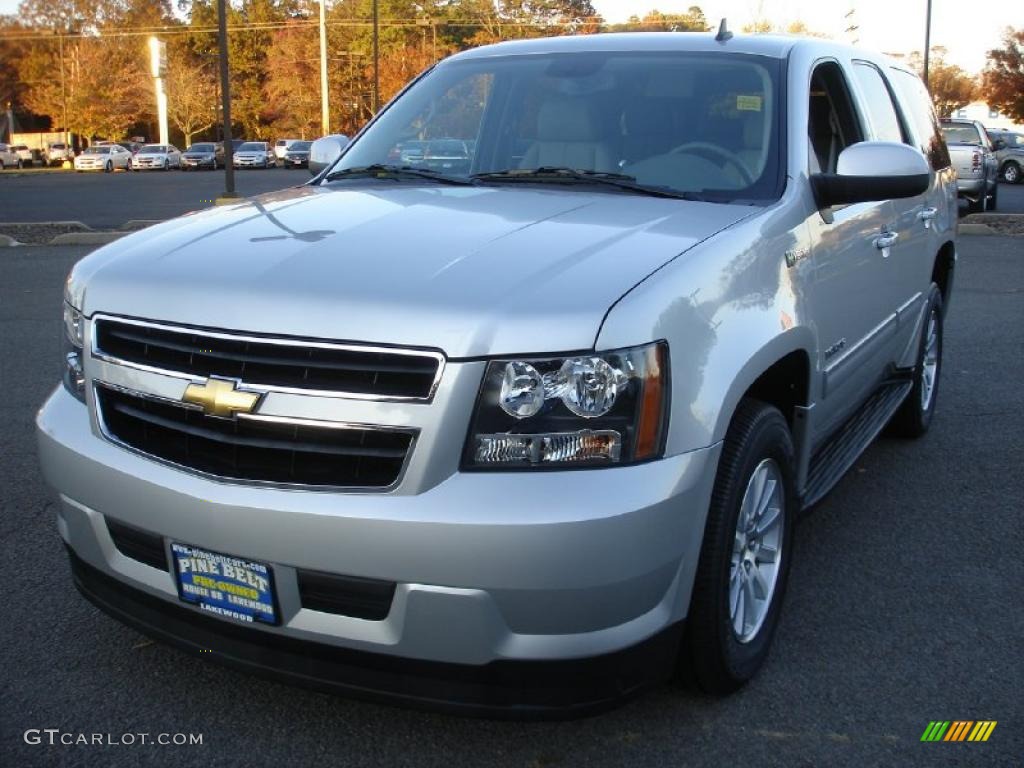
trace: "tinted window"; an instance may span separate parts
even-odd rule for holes
[[[197,152],[213,152],[215,148],[213,143],[199,143],[191,145],[188,151]]]
[[[850,146],[863,140],[860,122],[854,109],[844,75],[838,64],[830,62],[818,65],[812,77],[808,108],[809,112],[808,133],[810,152],[809,160],[811,172],[835,173],[840,152]]]
[[[247,142],[238,147],[239,151],[253,152],[264,151],[266,150],[266,146],[264,143],[254,142]]]
[[[910,121],[919,147],[929,159],[932,169],[939,170],[950,166],[950,159],[940,127],[934,111],[931,99],[923,83],[917,76],[902,70],[891,70],[893,74],[891,80],[905,107],[905,114]]]
[[[874,129],[874,138],[881,141],[902,142],[904,137],[889,91],[879,71],[872,65],[859,63],[854,66],[855,75],[860,85],[866,100],[865,106]]]

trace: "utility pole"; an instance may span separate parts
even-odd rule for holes
[[[374,115],[380,110],[379,66],[379,15],[378,0],[373,0],[373,61],[374,83],[373,103],[374,107]]]
[[[225,0],[217,0],[218,13],[219,57],[223,124],[222,128],[223,138],[225,174],[225,192],[220,199],[230,199],[239,197],[235,191],[233,167],[233,149],[231,127],[230,102],[230,89],[227,33]]]
[[[65,70],[64,49],[63,44],[64,34],[59,34],[59,44],[61,75],[61,92],[62,102],[64,142],[66,147],[70,146],[67,123],[67,104],[65,86]]]
[[[321,114],[321,134],[325,136],[330,134],[329,97],[327,59],[327,47],[325,13],[326,0],[320,0],[319,30],[320,58]]]
[[[925,40],[923,60],[923,80],[930,93],[929,80],[930,35],[930,31],[932,10],[932,0],[927,0],[926,13],[926,21]]]

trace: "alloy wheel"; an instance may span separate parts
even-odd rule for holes
[[[929,315],[926,336],[924,353],[921,368],[921,411],[927,411],[930,407],[938,376],[939,360],[939,342],[938,319],[935,309]]]
[[[730,569],[728,600],[731,626],[739,643],[747,643],[754,639],[760,630],[771,605],[780,568],[784,527],[785,499],[782,474],[774,459],[764,459],[754,470],[748,482],[740,507],[735,533]]]

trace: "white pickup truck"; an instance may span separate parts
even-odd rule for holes
[[[952,162],[957,174],[958,195],[968,201],[968,210],[973,213],[996,210],[998,191],[998,161],[990,138],[984,126],[979,121],[948,119],[942,119],[941,124],[942,132],[948,147]]]

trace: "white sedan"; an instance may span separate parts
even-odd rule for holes
[[[77,172],[82,172],[88,170],[101,170],[109,173],[119,168],[128,170],[133,156],[127,149],[116,144],[98,144],[89,147],[74,158],[74,167]]]
[[[156,169],[167,170],[171,168],[181,168],[181,153],[174,145],[164,144],[145,144],[132,158],[131,170]]]
[[[245,142],[233,152],[233,164],[235,168],[275,168],[277,164],[277,157],[272,147],[266,142]]]

